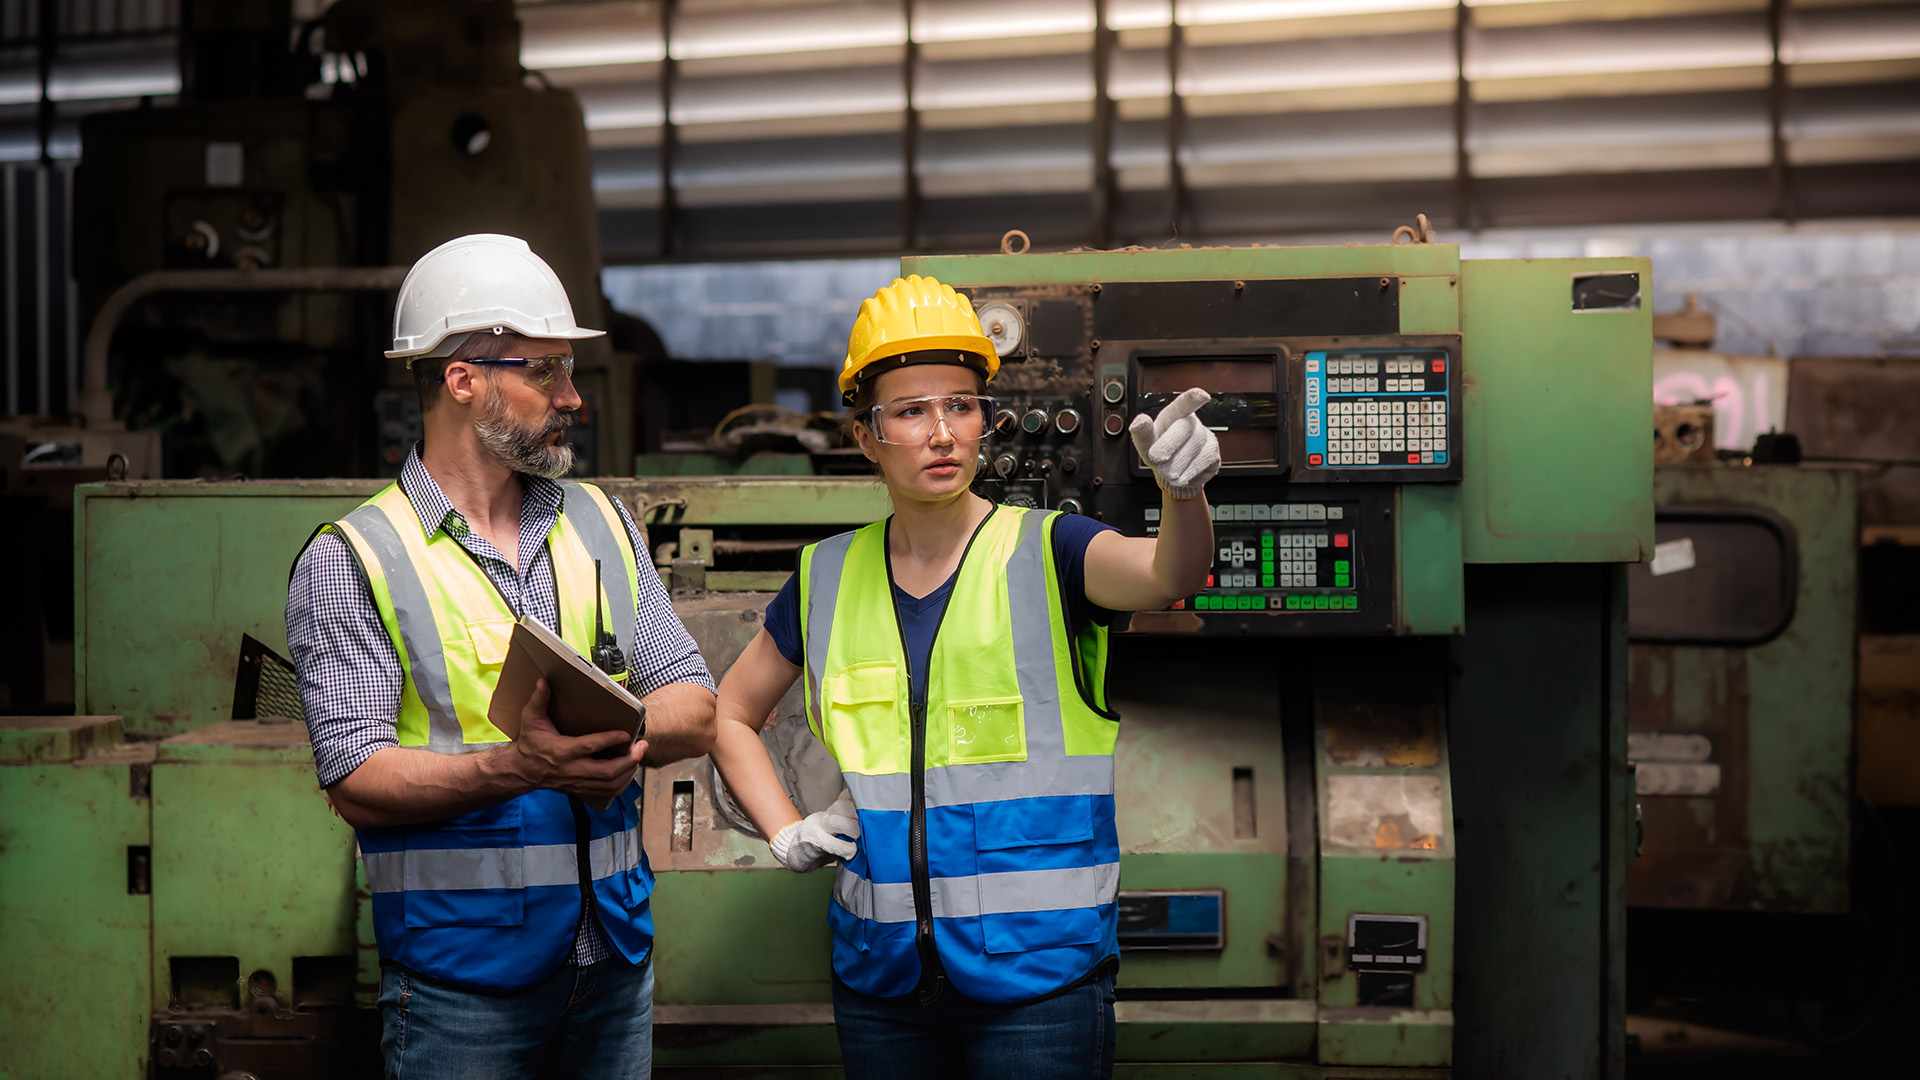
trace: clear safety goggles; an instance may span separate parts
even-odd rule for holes
[[[537,357],[517,357],[473,358],[462,362],[478,365],[523,367],[541,389],[551,389],[562,377],[571,381],[576,358],[570,354],[549,354]]]
[[[931,438],[937,424],[943,423],[955,442],[981,439],[990,420],[995,403],[993,398],[977,395],[956,395],[938,395],[897,400],[874,406],[869,410],[868,425],[879,441],[891,444],[920,444]]]

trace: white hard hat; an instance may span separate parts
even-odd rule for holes
[[[554,271],[519,238],[496,234],[475,234],[448,241],[421,257],[412,267],[401,286],[395,308],[393,348],[384,354],[390,358],[411,358],[451,355],[468,333],[477,331],[512,332],[526,337],[576,339],[604,336],[605,331],[582,328],[576,323],[566,291]]]

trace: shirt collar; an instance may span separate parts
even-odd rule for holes
[[[418,515],[424,532],[429,538],[444,526],[450,535],[459,536],[467,530],[465,520],[424,466],[421,456],[424,442],[416,442],[403,467],[399,483]],[[559,482],[529,474],[519,474],[523,488],[523,509],[538,509],[557,515],[564,507],[564,488]]]

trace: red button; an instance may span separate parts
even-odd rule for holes
[[[1185,608],[1185,599],[1174,601],[1172,608],[1174,610],[1181,610]]]
[[[1445,359],[1435,359],[1431,365],[1431,370],[1435,372],[1443,372],[1445,369]]]
[[[1104,422],[1105,431],[1110,436],[1118,436],[1124,428],[1124,422],[1119,414],[1108,414]]]
[[[1214,575],[1208,575],[1206,586],[1210,588],[1215,586],[1215,580]]]
[[[1417,453],[1408,453],[1408,462],[1411,464],[1420,464],[1420,455]]]
[[[1348,546],[1348,534],[1342,533],[1338,533],[1334,535],[1334,546],[1337,548],[1344,548]]]
[[[1309,464],[1312,465],[1317,466],[1322,464],[1322,455],[1318,454],[1310,454],[1309,459]]]

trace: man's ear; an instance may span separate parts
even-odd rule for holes
[[[466,405],[472,403],[476,392],[474,385],[478,371],[475,367],[460,361],[448,363],[445,373],[443,390],[458,404]]]

